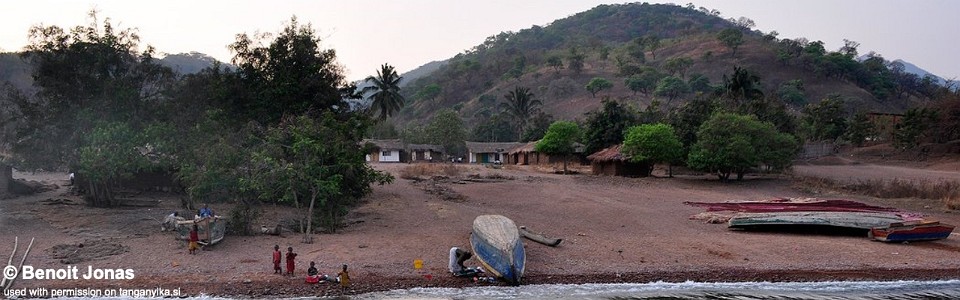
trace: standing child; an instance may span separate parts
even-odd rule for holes
[[[279,245],[275,245],[274,248],[273,257],[274,269],[275,273],[273,274],[282,274],[282,270],[280,265],[281,263],[282,254],[279,249]]]
[[[349,287],[350,283],[350,279],[348,273],[346,264],[345,263],[342,267],[342,271],[337,274],[337,278],[342,288],[346,288]]]
[[[294,253],[292,247],[288,247],[288,252],[286,255],[286,261],[287,273],[288,275],[292,275],[294,274],[295,264],[295,258],[298,254]]]
[[[189,254],[195,254],[197,249],[199,248],[198,245],[199,238],[198,235],[198,229],[197,225],[193,225],[192,229],[189,233]]]

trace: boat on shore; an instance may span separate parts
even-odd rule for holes
[[[955,226],[933,221],[928,221],[924,222],[914,222],[892,223],[887,226],[877,227],[871,228],[868,234],[871,239],[884,242],[901,242],[924,241],[937,240],[944,239],[950,236]]]
[[[199,244],[204,246],[216,244],[223,240],[225,235],[226,221],[218,216],[208,217],[191,220],[177,221],[176,225],[177,239],[180,240],[189,240],[189,234],[194,224],[197,225],[199,238],[200,238]]]
[[[471,238],[471,245],[474,253],[483,266],[494,275],[513,285],[519,285],[524,271],[525,259],[525,253],[518,229],[515,223],[507,217],[500,215],[481,215],[476,218],[473,223]]]
[[[883,227],[888,225],[907,221],[901,216],[895,213],[863,212],[807,211],[797,212],[755,213],[739,213],[728,220],[728,228],[751,228],[775,226],[828,226],[859,229],[869,230],[876,227]]]

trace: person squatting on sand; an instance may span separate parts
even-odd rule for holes
[[[280,265],[281,263],[282,254],[279,249],[279,245],[275,245],[274,247],[273,258],[274,270],[274,274],[282,274],[282,270]]]
[[[473,268],[475,267],[468,268],[464,266],[464,262],[474,255],[470,252],[456,247],[452,247],[449,252],[449,260],[448,267],[450,272],[457,277],[473,277],[483,272],[479,267]]]

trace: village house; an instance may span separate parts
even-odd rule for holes
[[[629,157],[621,153],[622,145],[615,145],[592,154],[586,158],[591,162],[592,173],[595,175],[603,175],[633,177],[643,177],[648,175],[652,166],[648,164],[638,163],[631,162]]]
[[[429,144],[410,144],[407,148],[411,156],[410,161],[414,162],[423,161],[431,162],[434,161],[439,161],[443,160],[443,150],[442,146]]]
[[[565,158],[561,156],[553,156],[543,153],[538,152],[535,150],[536,144],[540,141],[533,141],[521,145],[511,150],[507,153],[506,162],[508,164],[523,165],[544,165],[558,163],[563,163]],[[582,165],[588,163],[583,154],[585,148],[584,144],[576,143],[574,144],[575,150],[574,155],[570,157],[568,162],[580,162]]]
[[[515,148],[523,145],[522,143],[510,142],[501,143],[487,142],[466,142],[466,146],[468,151],[468,163],[502,163],[506,161],[506,157],[509,152]]]
[[[372,144],[370,152],[366,154],[365,158],[367,162],[404,162],[408,161],[403,158],[406,152],[403,144],[399,139],[383,140],[375,140],[372,139],[368,140],[363,140],[364,144]]]

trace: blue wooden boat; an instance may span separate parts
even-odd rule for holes
[[[513,285],[519,285],[524,271],[525,259],[525,253],[518,229],[514,222],[508,218],[500,215],[481,215],[474,220],[471,237],[471,245],[475,255],[481,263],[489,272]]]

